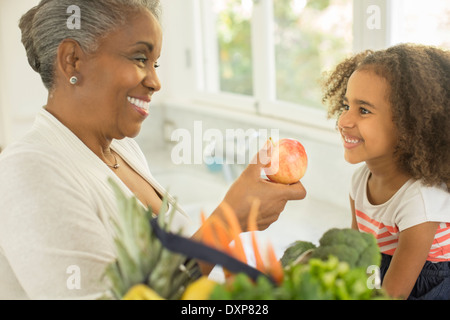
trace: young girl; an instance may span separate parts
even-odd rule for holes
[[[450,299],[450,70],[450,52],[421,45],[401,44],[382,51],[366,51],[344,61],[328,76],[324,84],[324,103],[329,106],[329,116],[337,117],[337,127],[342,137],[346,160],[353,164],[365,162],[353,175],[350,196],[352,212],[352,227],[361,231],[374,234],[382,253],[381,274],[383,288],[393,297],[413,299]]]

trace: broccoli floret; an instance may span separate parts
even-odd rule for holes
[[[333,228],[324,233],[322,237],[319,241],[319,247],[312,253],[311,258],[327,259],[330,255],[334,255],[341,261],[348,262],[351,268],[360,267],[366,268],[371,265],[379,265],[381,261],[381,254],[375,238],[373,235],[367,233],[363,233],[353,229],[339,229]]]
[[[319,241],[320,246],[328,246],[336,244],[343,244],[349,246],[361,245],[360,244],[362,240],[365,242],[365,239],[363,239],[362,235],[359,231],[352,229],[340,229],[334,228],[329,230],[324,233]]]
[[[292,263],[303,253],[310,249],[312,249],[316,248],[316,245],[311,242],[305,241],[296,241],[288,247],[285,251],[280,261],[283,267],[285,267]]]
[[[348,263],[350,267],[354,267],[357,263],[359,256],[358,252],[352,248],[344,244],[333,244],[335,245],[320,246],[314,250],[315,251],[311,254],[311,258],[317,258],[321,260],[327,260],[331,256],[337,257],[340,261],[344,261]]]
[[[365,240],[367,245],[366,249],[361,253],[359,260],[361,265],[367,266],[371,265],[375,265],[379,266],[381,262],[381,255],[380,250],[375,237],[371,234],[367,233],[362,233],[361,231],[361,234]]]

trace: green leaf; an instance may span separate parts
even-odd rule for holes
[[[189,264],[184,268],[179,268],[187,258],[179,254],[175,254],[164,248],[159,240],[154,234],[149,221],[153,216],[151,209],[144,209],[134,197],[127,198],[115,182],[111,178],[109,181],[116,195],[118,208],[118,217],[112,220],[112,224],[115,234],[116,260],[106,268],[104,275],[111,284],[111,292],[115,298],[119,299],[123,297],[132,286],[139,283],[146,283],[161,296],[167,299],[179,298],[187,285],[194,280],[191,276],[193,264]],[[176,204],[172,206],[172,211],[168,214],[169,202],[167,193],[162,200],[161,213],[156,220],[164,230],[169,230],[175,212]]]

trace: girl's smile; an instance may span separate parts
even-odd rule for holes
[[[360,138],[347,135],[343,132],[341,131],[342,136],[344,144],[344,148],[349,149],[355,148],[356,147],[364,142],[364,140]]]

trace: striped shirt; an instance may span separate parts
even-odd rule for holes
[[[420,180],[409,180],[401,187],[391,199],[381,205],[372,205],[367,198],[367,184],[370,172],[365,164],[353,174],[350,196],[355,202],[355,210],[358,227],[360,231],[373,234],[376,238],[382,253],[393,255],[397,247],[400,232],[406,229],[425,222],[440,222],[438,229],[426,260],[434,262],[450,261],[450,194],[445,186],[439,187],[428,187],[422,184]]]

